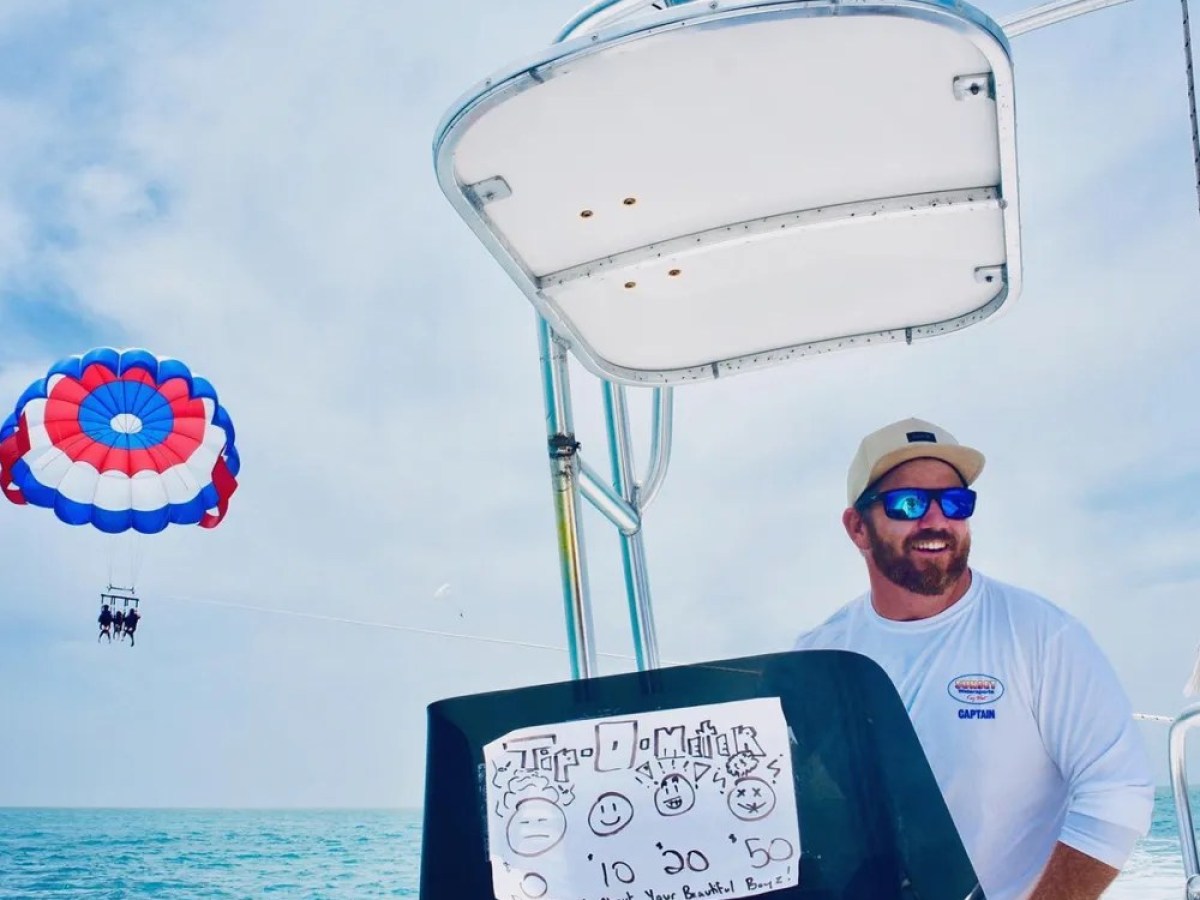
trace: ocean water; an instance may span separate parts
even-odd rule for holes
[[[298,811],[214,810],[0,809],[0,898],[28,900],[141,900],[147,898],[244,900],[252,897],[305,898],[366,898],[418,896],[421,813],[414,811],[308,810]]]
[[[1105,893],[1104,900],[1177,900],[1184,896],[1184,876],[1175,805],[1169,789],[1158,789],[1151,826],[1147,836],[1139,842],[1122,872]],[[1189,791],[1193,812],[1200,808],[1200,792]]]
[[[421,813],[417,811],[318,810],[314,811],[202,810],[0,809],[0,899],[111,900],[278,897],[311,900],[418,896]],[[1159,791],[1151,832],[1139,845],[1126,868],[1104,897],[1108,900],[1177,900],[1183,893],[1182,865],[1173,804],[1168,791]]]

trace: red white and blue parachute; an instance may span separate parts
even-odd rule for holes
[[[233,424],[209,381],[193,375],[184,363],[139,349],[121,351],[103,348],[60,361],[25,391],[0,429],[0,490],[11,502],[51,508],[62,521],[75,525],[90,524],[105,532],[159,533],[170,524],[212,528],[222,521],[237,485],[240,460],[235,449]]]

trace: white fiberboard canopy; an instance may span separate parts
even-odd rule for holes
[[[571,30],[576,34],[597,23],[603,30],[571,38],[479,85],[450,110],[434,142],[439,181],[451,202],[583,364],[603,378],[624,383],[675,384],[710,378],[844,347],[938,335],[979,322],[1016,297],[1021,285],[1011,56],[1003,31],[983,14],[956,0],[775,0],[731,3],[696,0],[653,8],[626,0],[599,4]],[[633,3],[639,15],[620,19],[613,9]]]

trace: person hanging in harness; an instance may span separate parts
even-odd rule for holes
[[[122,609],[118,608],[113,611],[113,632],[118,640],[123,639],[123,628],[125,620],[125,614]]]
[[[134,644],[134,636],[137,625],[141,617],[136,608],[131,608],[126,613],[124,619],[124,633],[130,637],[131,648]]]
[[[111,644],[112,634],[113,617],[108,604],[104,603],[98,617],[98,621],[100,628],[97,640],[98,643],[101,637],[107,637]]]

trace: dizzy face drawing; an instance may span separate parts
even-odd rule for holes
[[[727,800],[730,811],[739,819],[746,821],[757,821],[767,816],[774,808],[776,801],[775,793],[768,783],[756,777],[747,777],[737,782],[729,792]]]
[[[616,834],[626,827],[633,818],[634,810],[631,802],[624,795],[614,792],[605,792],[598,798],[589,811],[588,820],[589,828],[598,836],[608,836]]]
[[[559,843],[565,834],[566,818],[561,808],[549,800],[534,797],[520,801],[507,825],[506,834],[509,847],[518,855],[530,857],[544,853]]]
[[[654,799],[655,807],[662,816],[673,816],[681,814],[691,809],[696,799],[695,790],[689,781],[684,777],[676,773],[671,773],[664,777],[655,792]]]

